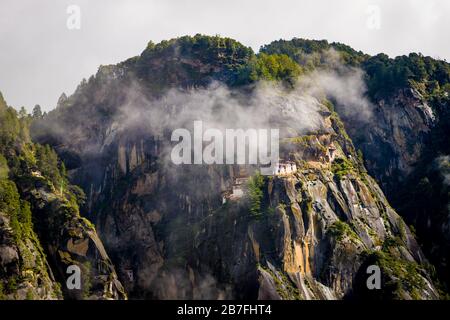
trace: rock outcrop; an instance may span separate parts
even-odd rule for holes
[[[0,299],[16,299],[20,300],[31,299],[58,299],[62,298],[60,287],[54,278],[52,272],[47,263],[45,254],[35,233],[31,232],[29,237],[18,238],[14,234],[11,224],[11,218],[6,214],[0,211]]]
[[[373,104],[372,117],[365,123],[352,118],[343,116],[343,120],[349,133],[357,148],[361,150],[364,155],[365,162],[370,172],[380,183],[386,193],[391,194],[400,186],[413,171],[425,153],[431,137],[431,133],[435,120],[435,116],[432,109],[428,104],[426,100],[417,90],[410,88],[400,89],[396,94],[380,100]]]
[[[248,49],[233,41],[197,36],[172,40],[147,48],[142,55],[115,66],[102,67],[96,76],[81,84],[77,91],[43,120],[34,124],[33,135],[40,143],[51,143],[68,166],[71,182],[82,187],[87,196],[83,210],[93,222],[120,279],[131,298],[180,299],[258,298],[263,299],[341,299],[345,298],[434,299],[439,298],[430,267],[409,227],[390,205],[377,183],[366,171],[338,115],[326,100],[310,99],[305,101],[316,114],[314,129],[296,130],[279,119],[294,119],[291,102],[275,104],[281,116],[271,119],[271,124],[282,129],[281,158],[295,162],[297,172],[283,176],[261,177],[257,166],[217,165],[175,166],[167,157],[172,127],[163,127],[167,118],[178,120],[181,114],[171,102],[164,104],[165,94],[173,87],[187,93],[206,88],[214,81],[221,81],[239,99],[247,100],[255,85],[238,86],[242,70],[247,70],[255,57]],[[361,150],[373,148],[366,157],[371,169],[384,185],[385,179],[396,179],[398,172],[409,173],[415,160],[421,157],[433,114],[414,91],[403,91],[397,99],[379,104],[380,120],[364,131],[359,127],[349,126],[350,135]],[[78,232],[80,220],[76,220],[69,238],[64,235],[53,247],[78,256],[89,255],[89,244],[95,241],[84,231]],[[222,194],[232,187],[244,170],[249,180],[244,197],[223,202]],[[376,264],[382,271],[382,290],[371,291],[366,287],[367,267]],[[388,103],[405,106],[399,114],[385,107]],[[142,102],[148,109],[130,108]],[[152,111],[163,116],[154,119]],[[102,253],[98,245],[93,251]],[[220,114],[220,103],[215,111]],[[109,283],[116,284],[113,276]],[[147,103],[156,100],[163,103]]]
[[[87,219],[80,216],[78,204],[84,196],[81,190],[68,183],[64,167],[50,147],[35,144],[29,139],[27,118],[17,118],[17,112],[0,100],[0,278],[0,299],[124,299],[126,295],[113,266],[93,225]],[[65,284],[70,275],[68,271],[70,266],[77,266],[80,270],[80,288],[70,288]]]

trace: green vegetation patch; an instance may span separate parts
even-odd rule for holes
[[[250,211],[252,216],[260,216],[261,214],[262,201],[264,193],[263,191],[264,181],[264,177],[258,172],[253,176],[249,178],[248,185],[248,193],[250,201]]]
[[[408,261],[398,258],[391,254],[384,251],[378,251],[373,253],[377,265],[379,266],[383,273],[388,274],[390,278],[386,284],[387,287],[392,287],[394,295],[401,299],[401,291],[404,290],[410,294],[415,299],[420,298],[419,291],[423,290],[425,283],[424,279],[420,274],[421,268],[417,263]]]
[[[404,299],[406,294],[410,295],[413,299],[421,299],[422,294],[421,293],[425,288],[426,283],[422,274],[424,274],[427,267],[414,262],[408,261],[400,256],[399,248],[404,246],[403,242],[400,237],[389,237],[384,242],[381,250],[377,251],[371,251],[367,252],[368,261],[372,264],[379,266],[383,275],[384,282],[383,287],[384,295],[393,299]]]
[[[242,82],[255,82],[260,80],[273,81],[281,81],[293,86],[299,76],[302,72],[302,68],[294,61],[285,54],[269,54],[262,53],[250,60],[250,61],[242,70],[239,76]]]
[[[287,277],[285,273],[281,272],[273,272],[270,268],[259,265],[259,267],[265,271],[270,274],[275,283],[276,290],[280,297],[284,300],[301,300],[302,298],[299,290],[291,280]]]
[[[331,235],[338,241],[340,241],[347,237],[353,240],[359,241],[359,237],[358,236],[347,223],[337,220],[329,227],[328,232]]]
[[[348,159],[344,158],[337,158],[333,161],[332,166],[332,172],[340,179],[344,176],[350,173],[354,172],[354,167],[353,165]]]
[[[0,180],[8,178],[9,170],[6,159],[0,154]]]

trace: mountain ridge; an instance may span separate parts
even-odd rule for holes
[[[361,125],[345,105],[340,105],[339,95],[328,97],[326,90],[305,105],[317,107],[317,121],[322,124],[317,131],[306,131],[298,124],[271,116],[285,130],[281,153],[296,162],[299,169],[293,176],[260,179],[250,172],[249,198],[236,203],[221,204],[221,192],[228,189],[241,170],[235,166],[224,168],[173,169],[165,163],[164,152],[168,146],[167,126],[156,134],[154,127],[165,113],[175,119],[184,102],[192,103],[206,97],[221,102],[220,97],[254,99],[260,89],[263,98],[285,110],[290,92],[296,92],[298,79],[307,78],[316,70],[332,71],[343,79],[349,75],[360,81],[351,71],[362,66],[368,89],[368,100],[379,107],[377,97],[397,94],[376,83],[389,79],[392,87],[414,84],[413,102],[401,100],[404,105],[415,105],[433,92],[427,84],[420,94],[419,77],[408,77],[408,63],[397,71],[395,66],[380,73],[376,67],[380,61],[391,64],[383,55],[371,57],[341,44],[295,39],[291,42],[277,41],[262,48],[259,54],[231,39],[198,35],[194,37],[183,37],[149,45],[141,55],[112,66],[101,66],[96,76],[82,82],[73,95],[60,101],[57,108],[43,118],[34,119],[31,125],[33,140],[53,146],[66,165],[71,182],[80,185],[88,195],[83,209],[93,221],[119,276],[131,298],[250,298],[293,299],[379,298],[390,299],[435,299],[442,295],[436,287],[437,279],[409,228],[391,207],[378,185],[367,173],[365,166],[381,182],[384,176],[375,169],[382,164],[365,146],[369,138],[361,134]],[[379,264],[383,274],[383,290],[375,293],[364,288],[364,269],[371,263]],[[121,130],[120,126],[131,110],[143,119]],[[279,92],[260,88],[259,82],[280,83]],[[368,130],[383,133],[393,128],[387,125],[380,129],[370,126]],[[334,145],[338,156],[330,161],[329,148]],[[209,88],[217,81],[223,83],[227,89]],[[436,76],[438,85],[444,87],[449,80]],[[306,107],[293,95],[299,112]],[[148,108],[167,110],[160,113],[148,113]],[[363,151],[362,157],[353,145],[352,138]],[[161,117],[156,122],[143,123],[156,115]],[[256,216],[249,215],[249,204],[256,209]],[[388,145],[398,148],[398,140],[393,139]],[[417,116],[411,122],[419,123],[424,117]],[[164,109],[167,104],[174,104],[173,111]],[[411,137],[411,142],[423,145],[421,141]],[[431,122],[424,122],[426,135]],[[169,91],[175,86],[180,92]],[[416,164],[420,156],[410,161]],[[142,108],[129,108],[141,104]]]

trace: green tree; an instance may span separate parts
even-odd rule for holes
[[[0,154],[0,180],[5,179],[9,178],[8,177],[9,170],[6,159]]]
[[[0,93],[0,110],[8,108],[7,107],[7,105],[5,101],[1,92]]]
[[[39,104],[37,104],[33,109],[32,113],[32,117],[35,119],[39,119],[43,117],[43,114],[41,108]]]
[[[240,73],[238,83],[242,84],[255,82],[260,80],[275,81],[282,81],[288,85],[293,86],[299,76],[302,72],[302,68],[294,61],[285,54],[268,54],[262,53],[255,57],[244,67],[242,69]]]
[[[43,146],[36,143],[36,150],[35,154],[37,165],[43,176],[47,177],[53,184],[56,189],[63,187],[66,183],[65,171],[65,167],[62,162],[60,163],[57,155],[55,151],[48,145]]]
[[[22,106],[19,112],[19,116],[20,118],[24,118],[28,116],[28,114],[24,106]]]
[[[257,216],[261,215],[261,204],[263,196],[264,177],[259,173],[256,173],[254,176],[250,177],[249,181],[248,182],[248,188],[250,203],[250,211],[253,216]]]

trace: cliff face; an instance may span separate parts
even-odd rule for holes
[[[366,165],[369,171],[380,183],[391,202],[409,224],[414,226],[426,253],[431,259],[444,283],[449,281],[448,255],[449,241],[448,237],[449,215],[449,208],[448,186],[446,182],[448,157],[448,96],[437,98],[430,95],[426,98],[411,86],[377,101],[374,105],[374,121],[370,121],[363,131],[359,123],[349,118],[343,119],[356,146],[363,151]]]
[[[290,137],[283,147],[286,157],[288,152],[297,162],[300,171],[287,177],[264,177],[259,185],[262,195],[257,212],[249,210],[254,200],[250,197],[222,202],[221,191],[228,189],[243,169],[232,167],[224,169],[220,167],[195,169],[178,168],[175,175],[154,161],[146,161],[155,149],[151,143],[147,149],[141,150],[134,145],[118,146],[118,150],[127,150],[122,157],[118,156],[103,185],[93,190],[113,189],[104,201],[110,204],[103,210],[98,210],[97,225],[112,256],[119,268],[125,283],[132,296],[147,295],[154,298],[250,298],[293,299],[331,299],[363,296],[368,293],[359,277],[365,274],[368,264],[379,264],[383,271],[385,289],[381,297],[434,299],[438,297],[429,277],[426,262],[416,241],[403,221],[389,205],[375,181],[368,176],[358,160],[351,142],[345,138],[338,117],[334,114],[325,133]],[[330,161],[328,148],[332,145],[336,149],[335,160]],[[143,159],[130,166],[135,153],[145,155],[136,159]],[[120,182],[113,182],[110,177],[118,177]]]
[[[391,194],[412,174],[419,162],[423,157],[431,138],[431,133],[435,120],[435,115],[426,100],[417,90],[411,88],[399,89],[395,94],[376,101],[373,106],[371,122],[362,123],[350,118],[342,117],[348,132],[358,149],[363,152],[367,166],[370,172],[380,183],[386,193]]]
[[[38,141],[52,143],[68,167],[71,181],[81,186],[88,195],[84,210],[94,223],[122,283],[132,298],[241,298],[286,299],[394,298],[405,299],[434,299],[439,297],[432,280],[429,266],[411,232],[402,219],[391,207],[375,181],[367,173],[337,113],[329,109],[330,104],[319,100],[308,100],[309,108],[317,110],[315,129],[297,130],[274,116],[271,124],[282,129],[281,157],[295,162],[298,170],[290,175],[261,177],[256,166],[214,165],[174,166],[167,157],[172,126],[164,127],[164,118],[179,119],[181,115],[171,101],[148,108],[163,107],[163,115],[150,125],[128,127],[124,124],[130,117],[139,118],[142,113],[122,115],[121,107],[129,102],[130,84],[134,83],[132,93],[140,92],[136,102],[162,96],[167,86],[178,86],[189,92],[196,92],[196,87],[203,88],[213,80],[223,81],[234,87],[239,76],[235,74],[254,58],[250,53],[241,59],[239,54],[243,49],[233,42],[223,44],[204,53],[201,38],[192,45],[186,39],[171,42],[163,48],[164,54],[152,53],[153,46],[141,56],[118,65],[101,68],[97,76],[82,84],[74,95],[61,102],[59,107],[45,119],[34,126],[33,132]],[[412,92],[405,92],[396,104],[408,103],[408,110],[400,114],[388,111],[380,104],[381,121],[357,142],[363,145],[383,149],[381,155],[388,153],[391,161],[380,163],[385,158],[375,152],[369,154],[376,173],[392,178],[398,170],[408,171],[422,150],[414,142],[423,140],[432,117],[427,106],[419,106],[417,98]],[[374,264],[382,268],[383,290],[369,291],[365,285],[367,267]],[[67,252],[77,243],[78,252],[85,241],[96,243],[85,230],[71,242],[66,238],[57,242]],[[228,196],[240,177],[249,180],[241,186],[244,196]],[[292,101],[279,103],[280,113],[292,118]],[[232,94],[248,98],[254,87],[239,87]],[[172,75],[160,83],[155,75],[162,73],[170,66]],[[410,122],[421,120],[425,124],[414,131]],[[406,126],[415,137],[403,133]],[[395,143],[400,144],[403,149],[392,148]],[[407,155],[404,150],[414,150]]]
[[[59,163],[56,154],[50,148],[35,144],[29,138],[27,117],[19,118],[13,109],[0,101],[0,260],[0,298],[5,299],[59,299],[64,298],[91,299],[122,298],[126,297],[122,286],[118,280],[113,266],[106,253],[93,225],[79,214],[77,194],[81,196],[80,189],[70,185],[66,179],[63,165]],[[68,267],[74,265],[81,269],[81,289],[69,290],[65,282],[69,276]]]
[[[89,220],[80,216],[77,206],[73,203],[73,199],[69,199],[62,193],[57,191],[43,179],[39,181],[34,181],[24,184],[19,184],[21,192],[26,200],[30,202],[35,219],[35,227],[39,235],[40,240],[44,247],[50,267],[53,271],[57,282],[61,283],[64,298],[79,299],[120,299],[126,297],[124,290],[116,275],[115,270],[96,232],[95,227]],[[69,276],[67,268],[72,265],[77,265],[81,271],[81,286],[79,290],[67,289],[66,280]],[[39,176],[39,171],[35,172]]]
[[[55,281],[49,267],[46,263],[46,258],[35,233],[31,232],[29,237],[18,239],[14,234],[11,225],[11,220],[7,214],[0,212],[0,266],[1,270],[0,275],[1,282],[0,291],[0,299],[18,299],[22,300],[29,299],[54,299],[61,298],[60,288]]]
[[[122,280],[132,297],[171,298],[242,298],[333,299],[353,296],[363,283],[357,283],[359,274],[364,274],[370,260],[382,266],[386,288],[385,297],[408,298],[437,298],[420,249],[404,222],[389,205],[375,181],[368,176],[358,160],[350,141],[346,140],[340,130],[337,115],[333,115],[332,125],[325,134],[291,137],[284,147],[298,162],[299,172],[289,176],[264,178],[259,186],[263,195],[256,215],[248,209],[253,199],[228,200],[224,205],[221,192],[229,189],[241,170],[236,167],[169,168],[158,161],[158,150],[164,142],[149,138],[126,143],[120,138],[113,148],[116,153],[103,157],[105,172],[98,186],[90,180],[84,181],[87,190],[91,190],[89,202],[96,214],[92,216]],[[76,175],[90,177],[88,168],[78,168]],[[331,145],[336,149],[335,161],[326,156]]]
[[[414,53],[405,56],[390,58],[383,54],[371,57],[355,51],[341,44],[297,39],[289,41],[276,41],[262,48],[266,52],[287,54],[301,64],[307,66],[311,63],[322,68],[335,68],[325,59],[313,59],[323,56],[331,49],[340,53],[344,65],[357,66],[364,70],[365,83],[371,102],[370,109],[372,116],[364,121],[348,112],[348,107],[344,104],[336,104],[336,109],[344,122],[347,130],[357,149],[361,150],[368,171],[379,183],[391,203],[408,224],[414,227],[426,254],[431,260],[448,291],[450,281],[449,246],[449,210],[448,156],[450,152],[449,138],[450,128],[449,122],[450,68],[449,63]]]

